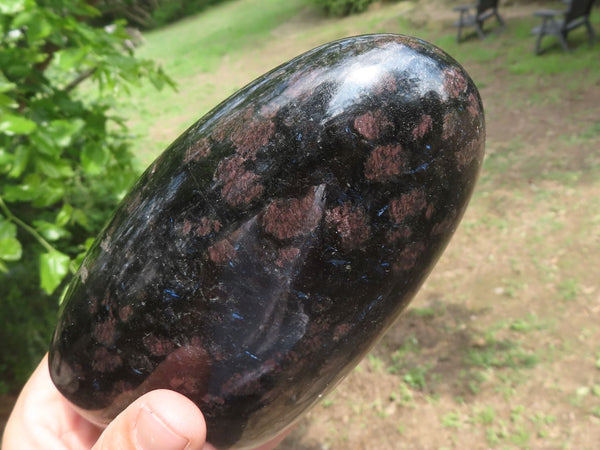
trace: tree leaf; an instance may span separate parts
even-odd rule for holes
[[[15,237],[16,235],[17,229],[15,224],[7,220],[5,220],[1,215],[0,218],[0,239],[6,238],[9,237]]]
[[[37,220],[32,223],[35,227],[46,240],[53,242],[70,235],[70,233],[62,227],[52,223],[42,220]]]
[[[15,100],[11,97],[3,94],[0,94],[0,107],[9,108],[16,108],[18,105]],[[1,83],[2,83],[0,80],[0,92],[2,92],[1,87],[2,89]]]
[[[56,220],[55,222],[57,226],[62,227],[63,227],[68,224],[69,220],[70,220],[73,213],[73,208],[70,204],[66,203],[65,203],[57,215]]]
[[[0,73],[0,92],[6,92],[15,89],[16,85],[17,84],[8,81],[4,75]]]
[[[11,154],[7,152],[4,148],[0,147],[0,174],[6,173],[10,171],[12,167],[14,159],[14,155]]]
[[[14,157],[12,164],[12,168],[9,173],[9,177],[13,178],[17,178],[21,176],[27,166],[29,159],[30,151],[29,147],[25,146],[18,146],[15,152]]]
[[[22,248],[20,243],[16,236],[17,230],[16,225],[3,219],[0,223],[0,260],[11,261],[15,261],[20,259],[22,255]]]
[[[48,22],[46,18],[41,15],[38,15],[35,20],[30,23],[26,31],[27,39],[30,46],[37,41],[41,41],[52,33],[53,29],[52,25]]]
[[[54,250],[40,255],[40,287],[48,294],[52,294],[62,281],[67,274],[70,258],[64,253]]]
[[[34,11],[30,10],[25,10],[16,15],[13,19],[11,23],[11,28],[16,29],[27,28],[31,22],[35,21],[38,15]]]
[[[33,205],[37,207],[47,207],[53,205],[63,199],[65,195],[66,187],[65,183],[60,180],[44,180],[44,182],[40,183],[39,192],[37,196],[33,201]]]
[[[51,178],[71,178],[74,174],[73,170],[67,161],[62,159],[54,158],[50,158],[40,155],[34,161],[38,171],[42,173]]]
[[[91,224],[87,214],[82,210],[80,209],[75,209],[73,212],[73,218],[74,222],[81,226],[88,231],[92,231],[92,224]]]
[[[31,146],[35,149],[35,153],[41,153],[52,156],[58,156],[61,152],[61,148],[54,142],[49,134],[47,134],[43,128],[38,128],[36,132],[29,137],[30,140],[33,145]]]
[[[108,150],[102,144],[94,142],[89,142],[84,146],[80,156],[82,165],[85,172],[91,175],[96,175],[103,172],[110,157]]]
[[[65,147],[70,145],[75,135],[83,128],[84,124],[83,119],[65,120],[60,119],[51,121],[45,128],[46,133],[50,136],[51,140],[57,145],[61,147]]]
[[[90,52],[91,49],[87,47],[81,47],[77,48],[69,48],[62,50],[57,51],[54,55],[55,62],[61,70],[67,71],[73,71],[80,68],[85,58]]]
[[[17,185],[12,185],[12,184],[3,186],[4,190],[2,194],[5,200],[9,202],[30,201],[37,198],[41,194],[40,187],[41,180],[39,175],[34,173],[27,176]]]
[[[0,14],[12,15],[17,13],[23,10],[25,6],[25,0],[2,0],[0,3]]]
[[[7,261],[15,261],[20,259],[22,255],[22,247],[20,242],[15,238],[2,238],[0,241],[0,259]]]
[[[0,117],[0,133],[3,133],[7,135],[24,134],[29,134],[35,130],[37,126],[35,122],[23,117],[18,116],[11,114],[5,114]]]

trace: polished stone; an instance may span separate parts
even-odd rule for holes
[[[344,39],[321,46],[269,72],[226,100],[180,136],[143,174],[89,252],[67,292],[50,349],[50,373],[56,386],[87,418],[105,424],[136,398],[154,388],[169,388],[185,394],[199,406],[207,420],[209,441],[221,448],[251,446],[269,439],[293,422],[354,367],[410,301],[438,259],[463,215],[483,158],[485,134],[482,103],[474,83],[458,63],[430,43],[399,35],[369,35]]]

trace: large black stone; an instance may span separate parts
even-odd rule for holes
[[[207,420],[209,441],[221,447],[261,444],[294,421],[356,365],[412,298],[438,258],[462,216],[482,162],[484,145],[484,116],[478,91],[466,72],[450,56],[424,41],[398,35],[371,35],[345,39],[319,47],[267,73],[218,106],[178,138],[142,176],[94,244],[68,290],[50,350],[50,372],[55,385],[87,418],[105,424],[136,398],[154,388],[170,388],[185,394],[199,406]]]

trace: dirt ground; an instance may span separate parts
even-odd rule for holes
[[[597,276],[600,259],[600,74],[585,74],[585,83],[564,90],[565,77],[545,76],[537,86],[516,82],[509,72],[484,63],[466,62],[465,66],[475,80],[482,80],[481,93],[487,114],[487,157],[476,193],[462,223],[441,260],[407,311],[352,373],[296,426],[280,448],[291,450],[491,448],[592,449],[600,447],[600,289]],[[270,67],[322,41],[324,34],[306,35],[319,19],[307,13],[284,25],[277,31],[287,39],[276,39],[269,46],[248,52],[241,60],[226,61],[216,74],[198,76],[198,83],[210,76],[211,80],[244,76],[252,79]],[[439,20],[444,27],[454,18],[445,2],[434,0],[412,20]],[[403,2],[379,7],[391,18],[378,20],[377,31],[395,26],[394,16],[403,13]],[[507,18],[529,15],[536,5],[508,9]],[[346,34],[365,30],[346,21]],[[1,407],[0,420],[9,408]],[[246,80],[241,78],[233,84],[243,85]],[[383,12],[372,10],[374,17]]]

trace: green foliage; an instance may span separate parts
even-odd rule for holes
[[[202,11],[208,7],[227,0],[103,0],[97,5],[104,17],[113,19],[118,18],[124,18],[134,26],[144,29],[150,29],[161,26]]]
[[[312,2],[321,7],[330,15],[335,16],[344,16],[365,11],[374,0],[312,0]]]
[[[208,7],[218,3],[221,3],[225,0],[170,0],[161,3],[153,12],[152,15],[155,26],[161,26],[192,15],[204,10]]]
[[[124,120],[111,114],[111,109],[128,91],[128,87],[147,77],[157,88],[173,82],[151,61],[137,59],[123,43],[129,37],[122,21],[105,28],[90,25],[100,12],[82,0],[11,0],[0,5],[0,276],[0,311],[5,323],[25,324],[22,330],[5,326],[0,332],[0,378],[17,380],[20,373],[29,371],[7,363],[9,351],[31,354],[33,362],[47,344],[52,322],[46,319],[56,309],[61,286],[78,265],[93,236],[98,232],[117,202],[138,176]],[[26,332],[40,338],[30,342],[22,335]]]

